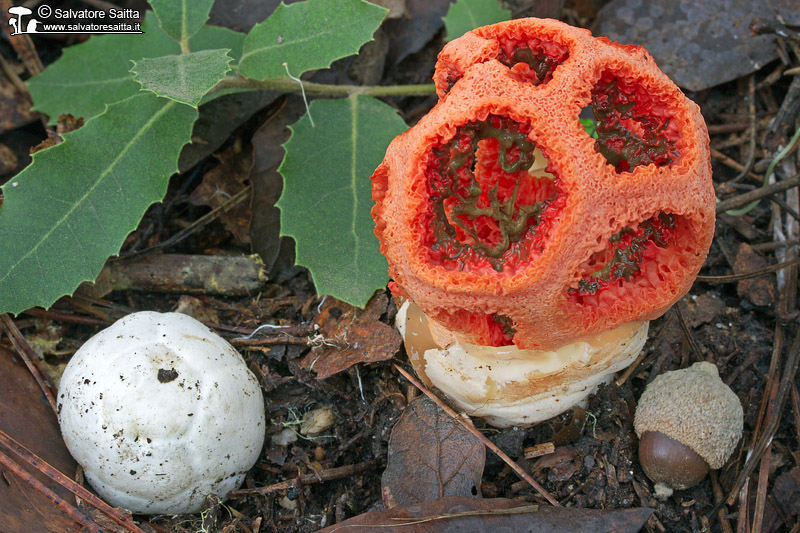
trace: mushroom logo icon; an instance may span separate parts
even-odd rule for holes
[[[32,14],[32,10],[23,6],[13,6],[8,9],[9,16],[8,23],[14,28],[14,32],[10,35],[15,35],[27,33],[37,33],[36,26],[41,23],[36,19],[31,19],[28,23],[27,28],[23,26],[23,17]]]

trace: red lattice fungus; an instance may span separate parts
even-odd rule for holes
[[[389,264],[393,292],[413,300],[429,318],[432,332],[447,330],[463,343],[497,346],[513,343],[521,348],[553,349],[633,321],[655,319],[688,291],[707,253],[713,235],[715,204],[712,186],[707,131],[699,110],[657,67],[644,48],[619,45],[553,20],[521,19],[477,29],[449,43],[440,53],[434,77],[440,101],[418,124],[394,140],[373,177],[375,231]],[[598,139],[591,138],[577,120],[582,108],[591,107],[597,122]]]

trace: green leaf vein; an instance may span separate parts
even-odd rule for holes
[[[359,260],[359,245],[361,240],[358,235],[356,229],[356,222],[358,218],[357,172],[358,148],[357,144],[358,136],[358,108],[356,96],[352,96],[348,99],[351,107],[351,118],[352,122],[351,133],[351,185],[350,189],[353,197],[353,203],[351,219],[351,230],[354,240],[354,264],[358,270]]]
[[[120,152],[101,174],[99,178],[85,193],[79,200],[72,205],[68,211],[39,239],[34,246],[6,271],[6,273],[0,277],[0,284],[13,274],[18,266],[36,252],[43,243],[62,225],[68,222],[69,218],[76,210],[80,208],[96,189],[111,172],[122,158],[131,148],[152,126],[155,122],[176,103],[172,101],[167,101],[163,107],[150,118],[130,141],[125,146]],[[67,228],[74,233],[73,228],[67,223]],[[80,241],[76,235],[76,242]]]

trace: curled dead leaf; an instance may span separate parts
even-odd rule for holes
[[[327,296],[321,306],[315,325],[318,334],[310,338],[312,349],[302,362],[305,368],[316,371],[318,378],[323,379],[342,371],[358,363],[383,361],[390,359],[399,351],[402,341],[398,331],[379,320],[388,311],[389,301],[385,292],[378,292],[367,304],[363,311],[348,304]]]

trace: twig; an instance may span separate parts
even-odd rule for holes
[[[520,477],[526,481],[550,503],[556,507],[561,507],[558,501],[551,495],[514,461],[479,431],[472,425],[468,423],[452,409],[409,373],[397,364],[393,364],[394,368],[419,389],[435,403],[457,421],[466,429],[475,436],[486,446],[497,455],[517,473]]]
[[[756,128],[755,82],[755,75],[749,76],[748,99],[748,107],[750,123],[750,128],[749,130],[750,138],[747,161],[740,173],[731,180],[731,182],[737,182],[750,173],[755,162],[756,146],[756,137],[757,133]]]
[[[746,479],[742,489],[739,494],[739,501],[738,510],[736,518],[737,522],[737,533],[751,533],[748,526],[749,524],[749,478]]]
[[[9,436],[0,429],[0,443],[31,466],[35,468],[81,499],[102,512],[115,522],[130,532],[142,533],[142,530],[132,523],[129,517],[115,509],[83,487],[78,484]]]
[[[781,378],[775,403],[775,407],[762,434],[742,470],[733,489],[730,493],[726,501],[731,506],[737,495],[759,461],[765,449],[771,442],[778,427],[782,411],[800,362],[800,332],[797,332],[792,343]]]
[[[755,244],[751,246],[752,250],[760,252],[768,252],[797,245],[800,244],[800,239],[788,239],[785,241],[772,241],[763,243]]]
[[[50,310],[46,310],[39,308],[32,308],[22,312],[24,314],[67,323],[79,324],[93,326],[106,326],[110,324],[110,321],[63,312]]]
[[[359,94],[376,97],[403,96],[423,96],[435,93],[435,86],[431,84],[387,86],[367,86],[322,84],[304,81],[302,86],[287,78],[277,78],[260,81],[241,77],[231,76],[221,81],[209,92],[212,93],[226,89],[272,90],[287,93],[304,92],[308,95],[314,95],[336,97],[346,97]]]
[[[0,0],[0,22],[4,22],[3,28],[9,41],[20,59],[24,64],[29,73],[33,76],[42,72],[44,68],[43,64],[37,52],[32,40],[28,34],[18,34],[11,37],[11,26],[8,22],[8,15],[9,10],[13,5],[11,0]]]
[[[201,229],[215,220],[223,214],[239,204],[247,198],[251,191],[251,187],[245,187],[222,205],[214,209],[197,220],[187,227],[178,232],[168,239],[146,249],[127,254],[121,254],[119,258],[112,258],[111,261],[134,258],[173,246],[195,232]]]
[[[326,469],[310,474],[303,475],[293,479],[283,481],[264,487],[236,490],[231,493],[231,497],[238,497],[257,494],[264,495],[288,489],[299,484],[303,485],[334,480],[350,476],[373,468],[377,463],[376,458],[363,462],[334,468]]]
[[[776,165],[794,150],[800,138],[800,129],[799,127],[788,143],[772,160],[765,173],[761,188],[762,191],[770,187],[769,182],[771,176],[774,170]],[[726,213],[731,216],[739,216],[747,213],[757,206],[760,200],[755,198],[751,203],[740,209],[727,210]],[[775,183],[784,183],[792,181],[793,178]],[[750,195],[757,191],[751,191]],[[798,176],[794,176],[796,179]]]
[[[763,454],[760,462],[759,471],[756,494],[756,499],[753,514],[753,519],[751,531],[756,532],[762,531],[762,527],[767,496],[767,487],[769,480],[769,474],[771,459],[771,445],[768,445]]]
[[[725,507],[723,501],[724,495],[718,480],[717,471],[711,469],[710,476],[712,484],[712,490],[715,502],[718,504],[723,503],[723,504],[719,511],[718,516],[721,528],[723,533],[732,533],[731,525],[728,520],[724,518],[728,511],[726,505]]]
[[[0,451],[0,464],[10,471],[21,480],[30,486],[50,501],[71,518],[89,531],[97,533],[103,533],[104,529],[81,511],[66,501],[53,491],[47,487],[29,473],[23,469],[14,461],[4,453]]]
[[[749,127],[749,123],[745,122],[732,122],[734,123],[714,124],[708,124],[707,127],[710,136],[721,134],[733,133],[740,132],[745,130]]]
[[[22,94],[27,98],[30,103],[31,100],[30,93],[24,83],[14,71],[6,60],[4,56],[0,53],[0,69],[10,81],[17,89]]]
[[[782,192],[800,185],[800,175],[796,175],[788,179],[782,180],[724,200],[717,203],[716,212],[721,213],[725,212],[731,215],[735,215],[732,211],[736,208],[750,204],[770,195],[777,193]]]
[[[44,395],[54,412],[57,410],[55,396],[55,390],[47,375],[41,367],[39,363],[39,358],[24,338],[14,322],[8,315],[4,313],[0,317],[0,321],[4,327],[12,343],[42,391]]]
[[[777,392],[777,375],[780,358],[784,345],[784,328],[778,323],[775,334],[773,345],[773,352],[766,381],[765,393],[762,401],[764,417],[770,419],[774,411]],[[771,441],[766,447],[762,456],[760,464],[755,507],[753,513],[753,520],[752,531],[761,531],[767,494],[767,485],[769,478],[769,469],[771,458]],[[763,421],[760,416],[756,428],[761,428]],[[755,431],[752,436],[757,436],[759,432]]]
[[[650,354],[646,353],[645,350],[641,350],[635,361],[625,369],[624,373],[616,380],[615,384],[619,386],[623,385]],[[659,329],[655,334],[649,335],[650,338],[657,339],[661,336],[662,331],[667,327],[671,320],[672,315],[667,315],[665,320]]]
[[[780,107],[769,125],[765,136],[769,139],[781,138],[787,128],[791,126],[798,111],[798,103],[800,103],[800,77],[795,77],[792,81]]]
[[[308,344],[308,339],[306,338],[295,337],[286,335],[280,335],[275,337],[259,338],[253,338],[249,339],[245,338],[241,338],[229,339],[228,342],[235,346],[252,346],[275,345],[304,345]]]
[[[712,157],[718,160],[722,164],[740,172],[746,168],[738,162],[716,149],[711,147],[710,152]],[[762,177],[752,172],[749,172],[747,176],[761,183],[763,181]]]
[[[251,339],[255,338],[254,334],[259,328],[263,328],[264,325],[255,328],[249,328],[232,326],[216,323],[208,322],[204,325],[216,330],[243,335],[242,339]],[[293,325],[274,329],[273,335],[284,335],[300,337],[305,337],[314,333],[313,328],[303,325]]]
[[[787,204],[786,202],[774,196],[772,196],[768,199],[778,206],[790,216],[796,220],[800,221],[800,213]]]
[[[623,385],[630,377],[643,361],[648,354],[647,354],[645,350],[641,350],[636,359],[632,364],[627,367],[623,373],[615,382],[616,385],[619,386]]]
[[[686,323],[679,305],[675,305],[673,308],[675,311],[678,321],[683,333],[690,345],[691,349],[694,354],[697,362],[703,360],[700,348],[693,336]]]
[[[531,447],[525,448],[523,451],[523,455],[525,459],[530,459],[538,457],[544,455],[552,454],[555,450],[555,446],[553,442],[548,442],[544,443],[541,443]]]
[[[711,283],[731,283],[759,277],[768,274],[784,269],[800,265],[800,259],[788,261],[769,266],[759,270],[737,274],[716,276],[698,275],[696,281]]]

